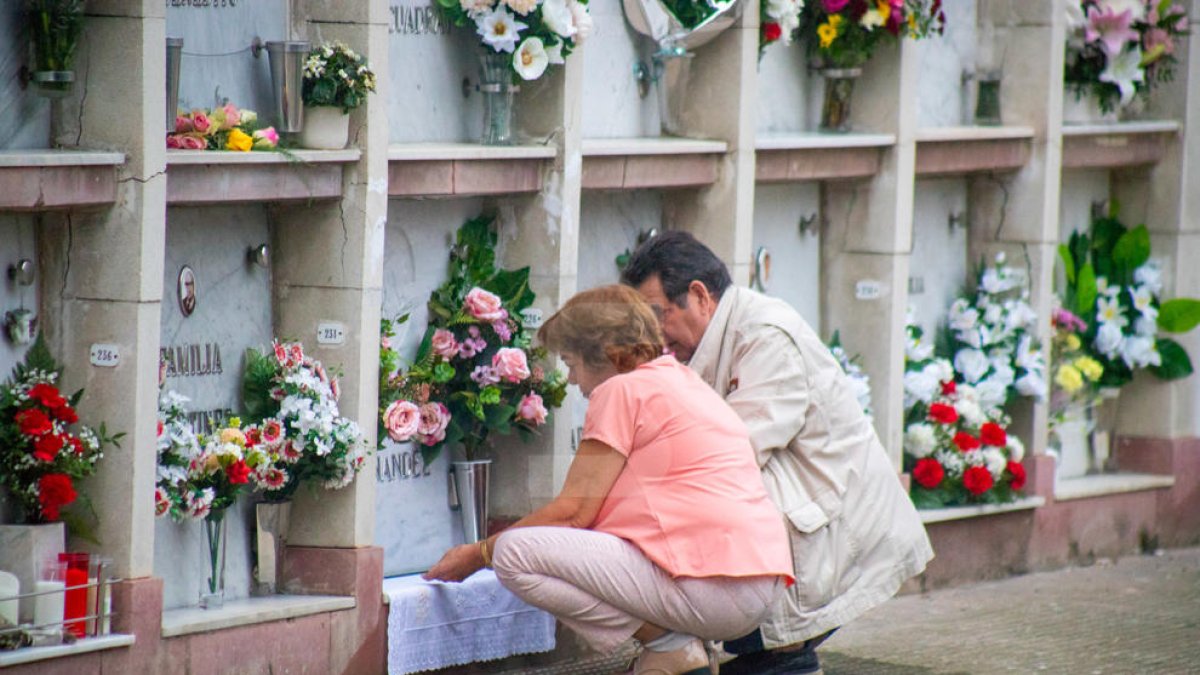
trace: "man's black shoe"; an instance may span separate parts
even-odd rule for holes
[[[722,665],[720,671],[722,675],[811,675],[822,672],[816,650],[802,650],[800,651],[765,651],[742,655]]]

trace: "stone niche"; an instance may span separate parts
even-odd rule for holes
[[[241,108],[253,109],[262,116],[266,124],[275,124],[271,114],[273,103],[268,55],[265,49],[265,42],[288,39],[289,0],[202,0],[166,0],[166,36],[184,38],[180,75],[179,107],[183,110],[214,108],[228,101]],[[264,46],[256,58],[250,47],[257,38]]]
[[[9,312],[30,311],[40,319],[41,310],[40,299],[40,271],[37,267],[35,216],[26,214],[0,213],[0,382],[7,380],[13,369],[24,357],[29,345],[18,345],[11,341],[4,328],[6,316]],[[29,286],[20,285],[8,276],[8,269],[23,259],[32,261],[35,268],[33,284]]]
[[[462,541],[460,517],[449,508],[448,487],[449,453],[445,452],[431,465],[425,467],[414,444],[394,444],[389,439],[374,457],[377,478],[375,542],[385,550],[384,571],[387,576],[423,571],[436,562],[447,548]],[[447,201],[390,201],[386,236],[382,316],[388,319],[409,313],[409,320],[398,328],[393,341],[406,364],[413,359],[427,324],[426,303],[431,292],[446,279],[449,249],[459,225],[483,211],[482,199],[463,199]]]
[[[753,251],[756,258],[763,249],[769,257],[769,264],[763,264],[763,292],[786,301],[822,336],[827,338],[838,326],[821,326],[820,243],[819,187],[814,182],[800,185],[759,185],[755,191]],[[802,231],[801,219],[807,223]]]
[[[168,209],[161,328],[161,353],[169,362],[164,390],[173,390],[191,399],[189,406],[196,432],[204,432],[241,407],[240,386],[247,348],[267,349],[273,337],[271,313],[271,271],[249,262],[247,251],[269,241],[269,227],[265,207],[184,207]],[[156,520],[155,553],[155,575],[164,578],[164,608],[194,605],[207,574],[204,531],[200,522],[175,523],[165,516]],[[251,541],[254,530],[252,496],[243,496],[227,515],[226,598],[248,596],[252,585]],[[195,302],[191,315],[185,317],[180,297],[180,271],[186,266],[194,272]]]
[[[442,18],[435,5],[431,0],[389,0],[388,27],[391,94],[387,103],[390,141],[394,143],[471,141],[479,137],[482,124],[482,94],[474,91],[473,86],[479,82],[479,61],[480,41],[472,26],[457,27]],[[517,94],[517,119],[522,96]],[[464,91],[464,80],[470,85]]]
[[[581,52],[583,59],[583,89],[582,133],[584,138],[623,138],[661,135],[656,89],[651,84],[645,97],[639,96],[638,82],[633,75],[635,65],[640,62],[652,70],[650,56],[656,48],[651,40],[635,32],[625,21],[620,2],[590,2],[589,9],[595,26]]]
[[[973,276],[980,261],[972,261],[967,258],[968,235],[965,182],[961,179],[919,180],[914,203],[913,238],[909,285],[909,302],[917,322],[923,329],[928,340],[933,340],[939,328],[945,321],[949,307],[973,282]],[[951,225],[951,216],[960,217]]]

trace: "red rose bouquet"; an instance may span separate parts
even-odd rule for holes
[[[947,379],[941,383],[940,392],[927,404],[919,403],[910,410],[904,437],[904,467],[912,475],[911,495],[918,508],[931,508],[974,503],[1001,503],[1013,501],[1024,486],[1026,475],[1020,462],[1024,454],[1024,446],[1015,435],[1008,434],[1006,427],[1009,421],[999,408],[989,408],[981,404],[976,388]]]
[[[75,408],[82,395],[82,390],[66,397],[56,386],[62,371],[40,338],[30,349],[24,362],[16,367],[11,378],[0,390],[0,485],[8,491],[19,510],[18,519],[28,523],[52,522],[66,519],[65,509],[77,500],[76,481],[93,473],[96,462],[103,456],[102,447],[107,444],[116,445],[121,433],[109,438],[103,423],[97,432],[80,424]]]

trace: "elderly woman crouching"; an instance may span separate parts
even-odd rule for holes
[[[493,565],[502,584],[523,600],[551,613],[600,651],[611,652],[632,636],[646,647],[633,667],[636,674],[709,673],[710,661],[703,641],[731,639],[754,630],[791,580],[792,565],[783,520],[765,491],[745,427],[731,408],[694,373],[664,352],[656,316],[634,291],[624,286],[605,286],[577,294],[539,329],[539,339],[564,359],[570,379],[589,400],[582,438],[559,496],[503,532],[477,544],[452,548],[424,577],[457,582],[486,565]]]

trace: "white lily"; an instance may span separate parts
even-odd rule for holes
[[[1099,76],[1100,81],[1110,83],[1118,87],[1121,93],[1121,105],[1127,105],[1133,98],[1137,91],[1135,83],[1144,82],[1145,75],[1141,65],[1142,53],[1140,48],[1136,46],[1125,50],[1114,57],[1110,57],[1103,72]]]
[[[515,20],[514,16],[502,7],[498,7],[492,11],[482,14],[476,18],[477,34],[481,36],[484,42],[498,52],[504,52],[513,53],[516,47],[520,32],[528,26]]]
[[[1097,320],[1103,324],[1113,324],[1120,328],[1125,326],[1129,323],[1122,311],[1119,299],[1115,297],[1102,297],[1097,300]]]

